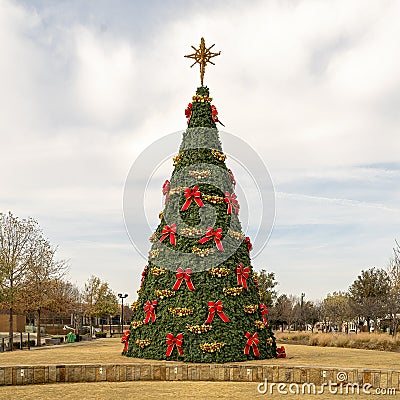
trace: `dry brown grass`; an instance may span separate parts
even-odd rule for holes
[[[328,333],[294,332],[286,333],[278,332],[276,334],[277,340],[287,343],[293,342],[297,344],[301,344],[313,346],[330,347],[338,347],[385,351],[389,351],[396,352],[400,351],[400,337],[396,337],[394,338],[385,333],[360,333],[356,334],[334,333]]]
[[[341,397],[351,400],[372,400],[378,398],[393,399],[397,396],[359,395],[352,395],[346,396],[338,394],[308,395],[281,395],[277,393],[261,395],[257,391],[257,383],[207,382],[135,382],[113,383],[96,383],[56,384],[12,387],[2,387],[0,391],[2,400],[30,400],[34,399],[47,400],[57,399],[74,400],[81,398],[88,400],[130,399],[149,400],[175,400],[179,399],[186,400],[245,400],[269,398],[295,400],[321,399],[326,400],[336,400]]]
[[[267,398],[286,399],[290,400],[299,399],[315,399],[316,395],[279,395],[278,393],[262,395],[257,392],[257,383],[219,382],[104,382],[98,383],[53,384],[5,387],[0,388],[0,400],[13,400],[38,399],[42,400],[59,399],[74,399],[78,398],[91,399],[135,399],[146,400],[207,399],[246,400]],[[0,353],[0,365],[28,365],[90,363],[115,363],[148,362],[148,360],[140,360],[121,356],[122,345],[119,339],[103,339],[90,342],[83,342],[71,345],[50,347],[45,349],[17,351],[10,353]],[[400,354],[396,353],[328,347],[314,347],[299,345],[285,345],[288,353],[288,359],[253,361],[251,363],[287,365],[316,365],[350,367],[381,368],[400,369]],[[348,399],[366,400],[379,397],[372,395],[344,396]],[[339,395],[325,394],[317,397],[329,400],[337,399]],[[394,396],[382,396],[386,399],[394,399]]]
[[[49,347],[44,349],[19,351],[0,353],[0,365],[36,365],[89,363],[87,364],[112,363],[126,363],[149,362],[149,360],[137,359],[121,356],[123,346],[118,339],[99,339],[91,342],[83,342],[70,345]],[[353,349],[346,349],[334,347],[314,347],[299,345],[285,344],[288,359],[251,361],[248,364],[306,365],[370,368],[400,369],[400,353]],[[166,361],[151,361],[159,363],[169,363]]]

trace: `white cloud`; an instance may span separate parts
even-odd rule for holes
[[[394,221],[398,220],[398,169],[380,168],[378,164],[399,162],[398,116],[400,79],[398,72],[400,62],[398,17],[400,6],[396,1],[332,2],[302,1],[298,2],[258,1],[250,5],[240,2],[223,3],[207,2],[212,9],[196,3],[168,5],[161,2],[153,10],[146,4],[116,8],[106,3],[95,5],[76,3],[69,5],[34,2],[27,5],[4,0],[0,5],[0,95],[2,196],[0,200],[1,209],[38,218],[51,238],[57,241],[64,257],[72,259],[71,276],[80,280],[99,269],[115,289],[126,290],[126,274],[134,283],[142,266],[141,260],[126,249],[130,239],[125,236],[122,218],[122,194],[124,181],[135,156],[154,140],[185,127],[184,110],[199,82],[197,70],[184,57],[203,35],[223,54],[215,60],[217,65],[207,67],[205,83],[209,86],[226,129],[244,139],[256,149],[269,167],[278,192],[277,225],[269,246],[256,263],[270,265],[285,282],[287,290],[296,291],[298,269],[309,283],[308,292],[319,296],[340,286],[340,280],[330,280],[314,273],[319,267],[327,278],[332,267],[345,272],[347,281],[370,262],[385,263],[395,233]],[[148,207],[159,210],[161,193],[155,181]],[[324,248],[336,224],[341,236]],[[155,178],[162,183],[172,169],[162,168]],[[321,225],[322,232],[311,229],[310,224]],[[375,233],[364,236],[362,230],[375,229]],[[246,193],[250,205],[254,195]],[[240,148],[236,155],[240,161]]]

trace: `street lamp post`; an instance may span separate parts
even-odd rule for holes
[[[122,300],[121,317],[121,333],[123,333],[123,327],[124,323],[123,319],[124,307],[124,300],[127,296],[128,298],[128,294],[124,294],[118,293],[118,297]]]
[[[303,328],[303,322],[304,324],[304,329],[305,327],[304,315],[303,311],[304,301],[305,293],[301,293],[301,313],[300,317],[301,323],[301,331]]]

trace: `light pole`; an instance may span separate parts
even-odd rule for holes
[[[123,333],[123,327],[124,323],[123,319],[124,307],[124,300],[127,296],[128,298],[128,294],[124,294],[118,293],[118,297],[122,300],[121,317],[121,333]]]
[[[304,301],[305,293],[301,293],[301,311],[300,315],[301,325],[301,331],[303,328],[303,316],[304,318],[303,311]],[[305,327],[305,322],[304,324],[304,329]]]

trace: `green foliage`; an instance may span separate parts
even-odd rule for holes
[[[370,321],[380,317],[384,317],[388,311],[388,300],[390,292],[390,280],[386,270],[375,268],[370,269],[361,271],[361,273],[349,288],[349,293],[351,302],[350,305],[354,314],[367,321],[368,329],[370,326]]]
[[[341,325],[345,320],[351,319],[350,299],[347,293],[345,293],[338,291],[340,292],[333,292],[333,294],[328,294],[323,303],[323,311],[324,319],[337,325]]]
[[[257,275],[258,284],[258,288],[260,292],[260,297],[261,303],[265,303],[267,307],[271,307],[276,299],[277,295],[275,288],[278,284],[276,280],[274,272],[267,272],[266,270],[262,269]]]
[[[158,255],[149,257],[148,268],[143,284],[139,292],[138,306],[133,314],[132,321],[143,321],[146,315],[144,308],[147,301],[158,301],[155,312],[156,320],[131,329],[128,356],[152,359],[166,359],[166,336],[171,333],[175,338],[179,333],[183,334],[183,356],[179,356],[176,347],[168,359],[195,362],[221,362],[242,361],[256,359],[251,349],[248,356],[243,353],[246,343],[246,331],[251,334],[258,333],[260,341],[258,347],[261,359],[276,357],[276,346],[274,337],[269,327],[256,327],[255,321],[263,321],[260,309],[251,314],[244,312],[244,306],[259,306],[260,301],[247,245],[243,238],[235,238],[228,234],[229,230],[242,233],[240,221],[235,213],[227,214],[227,205],[224,201],[225,192],[233,193],[234,189],[225,164],[218,132],[212,119],[210,102],[193,102],[191,119],[187,130],[183,135],[180,151],[171,179],[171,188],[198,186],[205,206],[200,208],[193,200],[187,211],[180,211],[186,200],[183,191],[172,193],[163,212],[163,216],[155,232],[155,239],[150,252],[159,251]],[[206,322],[208,315],[208,301],[217,302],[222,301],[224,314],[229,318],[230,322],[223,322],[219,315],[215,313],[211,330],[201,333],[192,333],[187,329],[187,325],[201,325]],[[196,290],[190,291],[184,281],[172,297],[165,298],[156,297],[156,290],[172,290],[176,281],[176,271],[178,267],[192,269],[191,279]],[[227,295],[224,289],[238,287],[236,269],[239,263],[250,268],[246,289],[236,296]],[[208,226],[222,229],[224,252],[218,251],[213,239],[203,244],[198,243],[199,238],[203,237]],[[170,244],[169,237],[160,243],[163,227],[175,223],[177,227],[176,245]],[[201,351],[200,343],[225,343],[220,351],[210,353]],[[215,251],[211,258],[191,253],[194,246]],[[229,269],[229,273],[222,277],[216,277],[209,273],[209,268],[222,267]],[[187,308],[193,311],[189,316],[174,316],[168,308]],[[190,237],[180,232],[184,229],[195,228],[202,232]],[[209,96],[208,87],[197,88],[196,95]],[[203,195],[221,197],[223,202],[217,203],[205,199]],[[193,176],[192,171],[207,171],[207,176],[199,179]],[[165,268],[162,274],[152,274],[152,268]],[[151,341],[149,345],[139,346],[136,341],[143,344],[146,339]],[[270,276],[270,286],[275,278]]]

